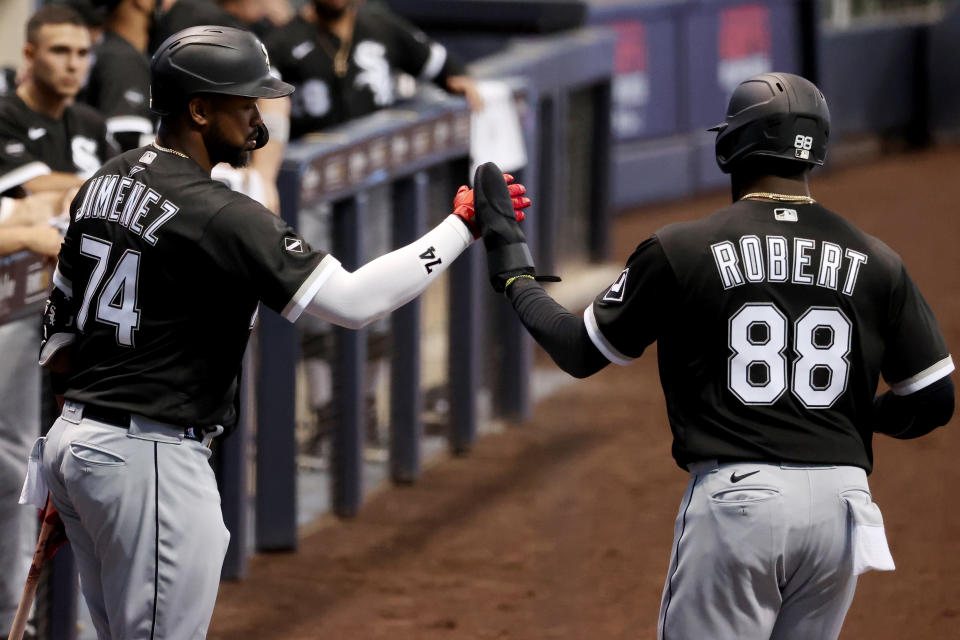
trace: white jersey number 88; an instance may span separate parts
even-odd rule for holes
[[[784,354],[787,344],[787,318],[775,305],[768,303],[751,303],[744,306],[729,319],[729,346],[732,352],[728,362],[728,388],[745,405],[769,405],[779,399],[787,387],[787,360]],[[838,307],[810,307],[794,324],[794,350],[798,357],[793,363],[790,386],[792,391],[805,407],[813,409],[831,407],[847,388],[852,324]]]

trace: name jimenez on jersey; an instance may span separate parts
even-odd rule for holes
[[[93,179],[84,196],[83,200],[74,217],[75,222],[85,218],[96,218],[118,223],[151,245],[156,245],[158,239],[156,235],[160,228],[178,213],[180,207],[153,189],[129,176],[121,176],[117,174],[107,174]],[[152,208],[161,212],[145,229],[140,222],[149,214]],[[143,167],[134,166],[132,172]]]
[[[846,261],[846,267],[841,292],[848,296],[853,296],[860,268],[869,261],[866,254],[826,241],[819,243],[811,239],[795,237],[791,244],[785,236],[768,235],[762,240],[758,235],[743,235],[737,243],[728,240],[711,245],[711,249],[724,289],[728,289],[742,285],[746,282],[791,282],[795,284],[810,285],[837,290],[841,271]],[[811,269],[818,252],[820,257],[815,275]]]

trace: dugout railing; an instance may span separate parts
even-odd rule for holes
[[[328,249],[351,270],[389,249],[404,245],[426,232],[432,216],[448,214],[457,185],[468,182],[470,115],[463,100],[428,90],[405,103],[289,146],[278,181],[283,219],[304,232],[307,241]],[[604,30],[583,30],[513,47],[472,67],[474,75],[505,80],[515,89],[529,162],[516,176],[528,186],[536,204],[524,227],[541,269],[554,271],[572,254],[596,260],[607,256],[610,78],[612,74],[612,38]],[[298,366],[307,343],[303,331],[265,310],[260,315],[257,366],[254,403],[247,400],[239,434],[226,441],[220,467],[227,524],[236,533],[224,569],[224,577],[242,577],[247,550],[289,550],[297,546],[297,412]],[[482,243],[476,243],[450,267],[446,287],[446,362],[447,448],[456,455],[467,453],[477,437],[482,388],[491,396],[494,415],[520,419],[531,412],[529,380],[533,357],[532,343],[502,300],[492,294],[486,281]],[[364,410],[370,329],[350,330],[332,327],[322,356],[330,360],[334,386],[329,473],[330,511],[345,518],[354,515],[362,504],[365,476],[364,450],[368,416]],[[420,474],[425,389],[421,382],[422,304],[418,298],[389,316],[390,412],[386,465],[393,483],[412,483]],[[244,540],[250,502],[245,490],[249,438],[255,439],[257,460],[252,514],[254,543]],[[582,123],[581,156],[589,162],[573,171],[566,161],[571,117]],[[366,230],[384,222],[388,218],[389,242],[372,247],[363,240]],[[584,212],[568,210],[571,201],[585,205]],[[246,432],[256,423],[256,435]]]

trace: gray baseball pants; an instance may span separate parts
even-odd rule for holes
[[[870,569],[893,570],[878,508],[872,502],[865,471],[857,467],[742,463],[720,464],[710,461],[691,465],[691,478],[676,520],[673,548],[662,600],[658,630],[659,640],[829,640],[837,638],[854,594],[857,574]]]
[[[82,417],[83,405],[68,402],[46,438],[39,469],[64,523],[79,569],[82,590],[100,640],[191,640],[205,637],[216,599],[221,568],[230,535],[223,522],[216,480],[208,462],[211,452],[207,444],[183,438],[181,428],[133,415],[129,430]]]

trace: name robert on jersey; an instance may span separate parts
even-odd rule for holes
[[[866,254],[829,242],[796,237],[792,243],[784,236],[764,236],[763,240],[755,235],[743,235],[738,242],[724,241],[710,246],[724,289],[740,286],[747,282],[791,282],[795,284],[812,285],[837,290],[840,278],[840,271],[847,262],[841,292],[849,296],[853,294],[861,266],[869,262]],[[814,258],[820,244],[818,265],[814,268]]]
[[[103,219],[117,223],[140,236],[151,245],[155,245],[158,239],[156,235],[160,228],[179,212],[179,207],[156,191],[131,177],[114,174],[108,174],[93,179],[89,183],[81,205],[76,211],[74,217],[75,222],[85,218]],[[142,223],[151,211],[160,213],[144,228]]]

